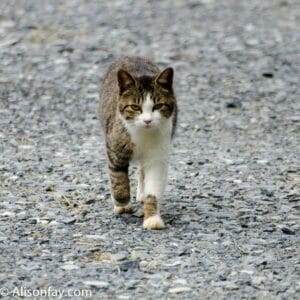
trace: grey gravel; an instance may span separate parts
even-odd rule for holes
[[[70,289],[91,289],[92,297],[79,296],[75,299],[296,299],[300,296],[299,250],[300,170],[299,158],[300,122],[299,96],[300,45],[299,0],[237,1],[198,0],[123,1],[2,0],[0,4],[0,264],[0,286],[12,290],[16,287]],[[169,183],[162,212],[167,228],[160,232],[144,230],[138,205],[134,203],[135,215],[113,216],[106,170],[104,142],[97,117],[97,105],[100,82],[108,65],[123,54],[149,56],[163,68],[170,65],[175,68],[175,81],[180,111],[178,127],[170,162]]]

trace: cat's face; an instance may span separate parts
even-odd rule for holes
[[[127,127],[133,127],[148,130],[159,128],[171,118],[175,108],[175,98],[172,86],[173,78],[173,68],[168,68],[155,77],[144,76],[136,79],[127,72],[123,70],[119,70],[118,75],[119,91],[119,97],[118,106],[120,114],[124,122]]]

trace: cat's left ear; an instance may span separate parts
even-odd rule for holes
[[[174,73],[173,68],[169,67],[163,71],[156,77],[155,82],[157,84],[162,87],[162,88],[167,90],[171,90],[173,85],[173,79]]]

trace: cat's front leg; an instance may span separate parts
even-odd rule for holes
[[[111,185],[111,190],[112,198],[114,206],[114,211],[116,214],[131,213],[132,209],[130,201],[130,190],[128,172],[128,167],[120,168],[116,168],[110,167],[109,170]]]
[[[161,229],[165,227],[164,223],[160,215],[159,205],[163,195],[165,188],[167,176],[167,161],[154,161],[149,163],[144,166],[144,200],[143,198],[144,206],[144,218],[143,227],[147,229]]]
[[[136,198],[137,202],[138,202],[142,203],[144,199],[144,179],[145,175],[144,172],[144,168],[142,164],[141,163],[139,167],[138,182],[136,194]]]

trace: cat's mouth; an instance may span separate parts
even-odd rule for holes
[[[155,124],[151,123],[152,124],[145,124],[144,123],[143,128],[148,129],[146,130],[152,129],[156,127]]]

